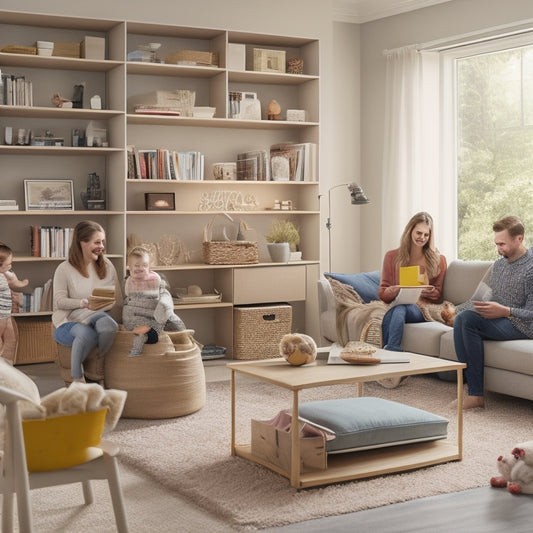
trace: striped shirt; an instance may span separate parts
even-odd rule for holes
[[[9,287],[7,278],[4,274],[0,274],[0,318],[7,318],[11,316],[12,308],[12,298],[11,291]]]

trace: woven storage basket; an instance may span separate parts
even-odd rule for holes
[[[53,330],[49,317],[34,317],[26,316],[24,317],[15,317],[15,321],[18,331],[18,343],[15,360],[15,364],[24,364],[46,362],[51,362],[55,360],[57,356],[57,345],[53,338]]]
[[[254,264],[258,263],[258,246],[256,241],[240,241],[236,240],[224,241],[212,241],[210,235],[212,225],[216,216],[204,227],[203,234],[203,253],[204,263],[209,264]]]
[[[280,357],[279,344],[283,335],[291,333],[292,319],[292,306],[287,304],[267,306],[234,307],[233,358],[250,360]]]

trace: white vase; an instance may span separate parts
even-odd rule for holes
[[[290,247],[289,243],[267,243],[267,247],[271,258],[273,262],[282,263],[287,263],[290,258]]]

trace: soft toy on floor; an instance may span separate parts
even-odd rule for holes
[[[529,441],[517,445],[510,454],[498,457],[498,469],[501,475],[490,479],[491,486],[496,487],[503,488],[507,487],[508,491],[513,494],[533,494],[533,441]]]

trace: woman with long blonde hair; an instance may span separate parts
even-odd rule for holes
[[[429,288],[422,291],[419,303],[442,303],[442,287],[447,267],[446,259],[437,249],[434,244],[434,225],[432,217],[426,212],[419,212],[412,216],[404,230],[398,248],[387,252],[384,258],[378,297],[385,303],[392,303],[400,291],[400,267],[419,266],[419,273],[427,275]],[[383,347],[388,350],[395,351],[402,351],[401,345],[404,323],[424,322],[425,318],[419,307],[415,304],[395,305],[388,310],[384,317],[382,325]]]

